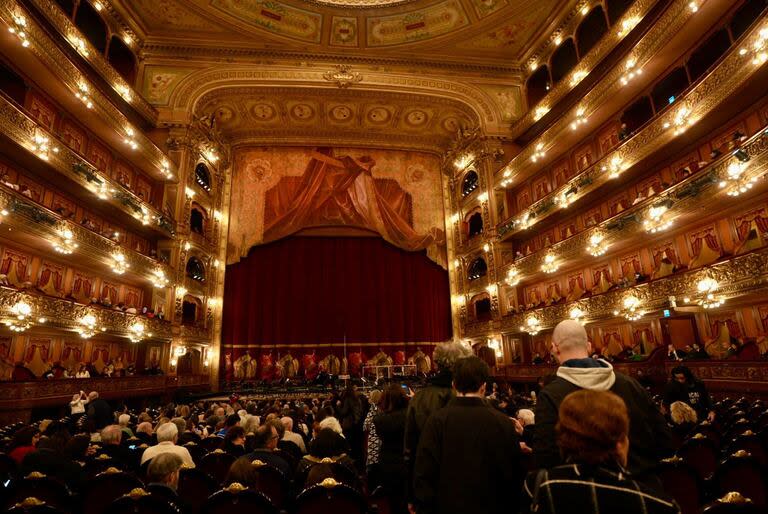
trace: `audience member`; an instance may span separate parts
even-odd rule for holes
[[[370,393],[369,398],[370,407],[363,424],[364,436],[366,443],[366,469],[370,486],[374,489],[378,484],[378,464],[381,445],[381,441],[377,433],[373,420],[379,413],[378,404],[383,393],[379,390],[375,390]]]
[[[405,424],[408,402],[408,397],[401,386],[395,383],[386,388],[381,398],[380,405],[381,413],[374,418],[374,425],[377,433],[381,440],[381,446],[379,458],[379,482],[384,488],[390,500],[391,511],[396,514],[407,514],[408,473],[404,457],[403,445],[405,434]]]
[[[629,431],[630,422],[627,407],[620,397],[610,392],[585,389],[581,389],[567,395],[560,403],[556,431],[556,442],[567,464],[532,473],[526,478],[521,512],[543,514],[586,514],[593,513],[652,514],[675,514],[681,511],[674,502],[639,483],[626,470],[631,443]]]
[[[222,448],[224,451],[236,457],[241,457],[246,454],[245,441],[245,433],[243,428],[239,426],[234,426],[229,429],[224,437]]]
[[[142,455],[140,463],[142,465],[156,456],[163,453],[172,453],[179,456],[186,467],[196,467],[187,448],[176,445],[178,437],[178,428],[174,423],[166,422],[158,427],[157,432],[157,445],[145,449]]]
[[[88,402],[88,398],[84,391],[81,390],[80,392],[73,395],[73,399],[69,404],[72,418],[76,423],[76,419],[85,414],[85,406]]]
[[[675,367],[671,371],[671,379],[665,390],[664,397],[664,405],[668,406],[677,401],[683,402],[691,406],[696,412],[698,419],[714,421],[715,417],[715,413],[712,407],[710,398],[705,386],[701,381],[696,378],[688,367],[680,365]]]
[[[279,439],[275,427],[271,424],[266,423],[255,430],[254,435],[254,450],[245,457],[250,461],[259,460],[276,468],[282,472],[285,476],[291,476],[292,472],[287,461],[280,456],[274,453]]]
[[[115,467],[128,471],[134,469],[137,463],[134,454],[125,446],[121,445],[123,433],[120,425],[110,425],[101,430],[101,453],[109,456],[115,461]]]
[[[522,441],[529,447],[532,447],[535,427],[535,415],[533,411],[529,409],[519,409],[516,418],[523,429],[521,436]]]
[[[697,424],[698,418],[695,410],[685,402],[680,401],[676,401],[671,404],[669,409],[670,413],[670,419],[672,423],[672,430],[683,440]]]
[[[337,472],[339,466],[346,470],[345,475],[357,476],[357,472],[354,461],[346,454],[347,443],[343,436],[331,429],[327,428],[319,430],[314,439],[309,444],[309,454],[302,458],[297,467],[298,476],[306,475],[305,487],[318,483],[324,478],[332,477],[338,479],[330,464],[334,464]]]
[[[293,431],[293,427],[294,423],[293,419],[289,416],[284,416],[280,420],[285,430],[282,440],[291,442],[295,444],[298,448],[302,454],[306,454],[306,446],[303,437],[299,434]]]
[[[130,438],[134,437],[134,433],[129,426],[131,420],[131,416],[128,414],[122,414],[118,416],[118,423],[124,435],[124,438]]]
[[[8,455],[15,461],[17,465],[21,464],[25,456],[30,453],[35,451],[38,442],[40,438],[40,433],[37,428],[29,426],[30,427],[24,427],[14,433],[7,450]]]
[[[112,408],[107,401],[99,397],[99,392],[93,391],[88,394],[88,401],[87,414],[89,419],[93,420],[96,429],[99,430],[114,422],[114,416]]]
[[[484,403],[485,389],[489,378],[489,368],[482,360],[473,356],[456,361],[453,374],[453,385],[457,395],[450,403],[430,416],[421,434],[414,471],[414,491],[417,513],[422,514],[440,513],[444,514],[476,512],[486,514],[509,513],[511,505],[517,505],[523,477],[520,459],[519,439],[513,422],[503,414]]]
[[[555,430],[560,405],[567,395],[579,389],[599,391],[610,391],[618,395],[625,403],[629,412],[630,424],[629,438],[631,443],[628,466],[631,471],[639,475],[650,471],[661,458],[666,457],[673,452],[672,435],[661,413],[656,407],[648,394],[637,381],[623,374],[615,372],[608,362],[590,358],[591,348],[585,329],[578,321],[566,320],[556,326],[552,336],[552,353],[560,364],[556,378],[539,392],[535,411],[534,454],[538,467],[549,468],[561,463],[562,458],[556,443]],[[648,477],[649,482],[658,481],[653,477]]]

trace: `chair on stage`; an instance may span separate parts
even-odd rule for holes
[[[223,489],[216,492],[208,498],[202,507],[201,514],[230,514],[233,512],[245,512],[251,514],[279,514],[279,509],[274,506],[266,495],[258,491],[246,487],[236,482]]]

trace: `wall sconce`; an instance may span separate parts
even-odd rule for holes
[[[614,155],[609,162],[601,167],[601,170],[609,173],[609,178],[612,179],[616,178],[620,175],[624,168],[622,159],[618,155]]]
[[[535,150],[532,156],[531,157],[531,161],[536,162],[544,157],[546,154],[544,150],[544,144],[542,143],[538,143],[535,148]]]
[[[177,297],[181,297],[185,296],[187,292],[188,292],[186,288],[182,286],[180,286],[176,289]]]
[[[622,21],[620,29],[616,32],[619,37],[622,37],[631,31],[639,22],[641,18],[634,16],[626,19]]]
[[[571,130],[577,130],[581,125],[586,124],[587,120],[584,108],[579,108],[576,113],[574,121],[571,124]]]
[[[585,312],[582,310],[577,306],[574,306],[569,312],[569,318],[580,323],[583,325],[585,323],[583,319],[584,315],[585,317]]]
[[[115,91],[125,100],[130,103],[132,99],[132,93],[130,89],[127,85],[121,84],[116,84],[114,87]]]
[[[582,70],[574,72],[570,80],[570,87],[574,87],[580,83],[588,74],[588,72]]]
[[[82,56],[87,57],[89,53],[85,40],[73,33],[69,35],[68,39],[70,43]]]
[[[679,108],[671,122],[669,120],[663,124],[663,128],[667,129],[674,126],[674,135],[676,136],[685,132],[689,126],[691,126],[694,122],[693,117],[692,119],[690,109],[685,106]]]
[[[637,67],[637,63],[635,59],[629,59],[626,63],[626,70],[624,75],[620,78],[622,85],[626,85],[636,77],[642,74],[642,69]]]
[[[518,220],[518,224],[522,230],[528,229],[530,227],[535,223],[535,215],[529,211],[523,214]]]
[[[512,287],[516,286],[520,281],[521,278],[517,269],[513,266],[508,270],[505,278],[505,282]]]
[[[163,269],[158,268],[158,269],[153,270],[151,279],[155,288],[163,288],[167,286],[169,282],[168,278],[167,278]]]
[[[694,302],[705,309],[713,309],[719,307],[725,303],[725,298],[722,296],[717,297],[715,294],[719,288],[719,283],[714,278],[706,277],[697,283],[698,298],[694,298]],[[684,298],[684,303],[691,303],[691,298]]]
[[[31,143],[31,149],[41,160],[48,161],[50,156],[50,152],[57,153],[59,152],[58,147],[50,145],[50,138],[40,129],[36,129],[35,134]]]
[[[466,154],[461,156],[454,162],[454,166],[455,166],[457,170],[463,170],[469,166],[475,159],[474,154]]]
[[[138,321],[129,326],[129,336],[130,341],[134,343],[138,343],[146,337],[151,337],[153,333],[146,333],[146,327],[142,322]]]
[[[126,135],[124,139],[124,143],[128,145],[132,150],[136,150],[138,148],[138,144],[135,137],[136,133],[132,127],[128,126],[125,130],[126,131]]]
[[[764,28],[759,31],[757,40],[756,40],[751,49],[745,48],[740,49],[739,54],[741,55],[745,55],[751,51],[753,55],[752,62],[753,65],[761,65],[768,62],[768,28]]]
[[[489,244],[487,243],[486,242],[483,246],[483,251],[487,253],[490,252],[491,248]]]
[[[483,192],[478,195],[478,200],[482,203],[488,202],[489,196],[488,192]]]
[[[80,83],[78,86],[78,91],[75,92],[75,96],[89,109],[92,109],[93,104],[89,96],[89,90],[88,86],[84,83]]]
[[[546,106],[540,106],[535,109],[534,114],[534,120],[537,121],[539,120],[549,112],[549,108]]]
[[[27,36],[27,21],[25,17],[21,15],[17,14],[12,14],[13,24],[9,28],[9,32],[17,36],[21,42],[22,47],[27,48],[30,46],[30,43]]]
[[[168,161],[167,160],[163,160],[161,164],[161,169],[163,174],[165,174],[168,180],[172,180],[174,177],[170,169],[170,165]]]

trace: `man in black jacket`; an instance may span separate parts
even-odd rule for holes
[[[697,379],[688,367],[680,365],[671,370],[671,375],[672,379],[667,385],[664,396],[664,405],[668,409],[671,404],[677,401],[681,401],[691,406],[696,412],[699,420],[707,419],[711,422],[714,421],[715,415],[709,395],[703,382]]]
[[[519,438],[512,420],[484,402],[486,383],[489,377],[488,365],[478,358],[473,356],[456,361],[452,384],[458,396],[447,405],[430,416],[420,437],[414,472],[414,490],[416,511],[420,514],[464,514],[471,513],[498,514],[511,512],[518,504],[523,478],[520,456]]]
[[[573,320],[566,320],[557,325],[552,336],[552,353],[560,364],[556,378],[539,393],[535,413],[536,420],[533,447],[537,467],[549,468],[562,463],[556,441],[555,432],[560,404],[569,393],[582,389],[613,392],[623,399],[627,407],[630,421],[628,469],[641,479],[643,474],[649,471],[663,458],[672,454],[674,450],[672,436],[663,416],[643,387],[631,377],[615,372],[608,362],[590,358],[591,348],[584,326]],[[657,484],[657,480],[650,478],[649,483]]]
[[[86,413],[87,413],[88,418],[94,421],[96,429],[100,430],[115,422],[113,410],[106,400],[99,398],[99,393],[93,390],[88,396],[89,401]]]

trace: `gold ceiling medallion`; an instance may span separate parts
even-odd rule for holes
[[[346,89],[351,85],[362,81],[363,77],[359,72],[352,72],[350,66],[345,64],[335,65],[335,71],[328,71],[323,74],[324,79],[330,82],[334,82],[339,88]]]

